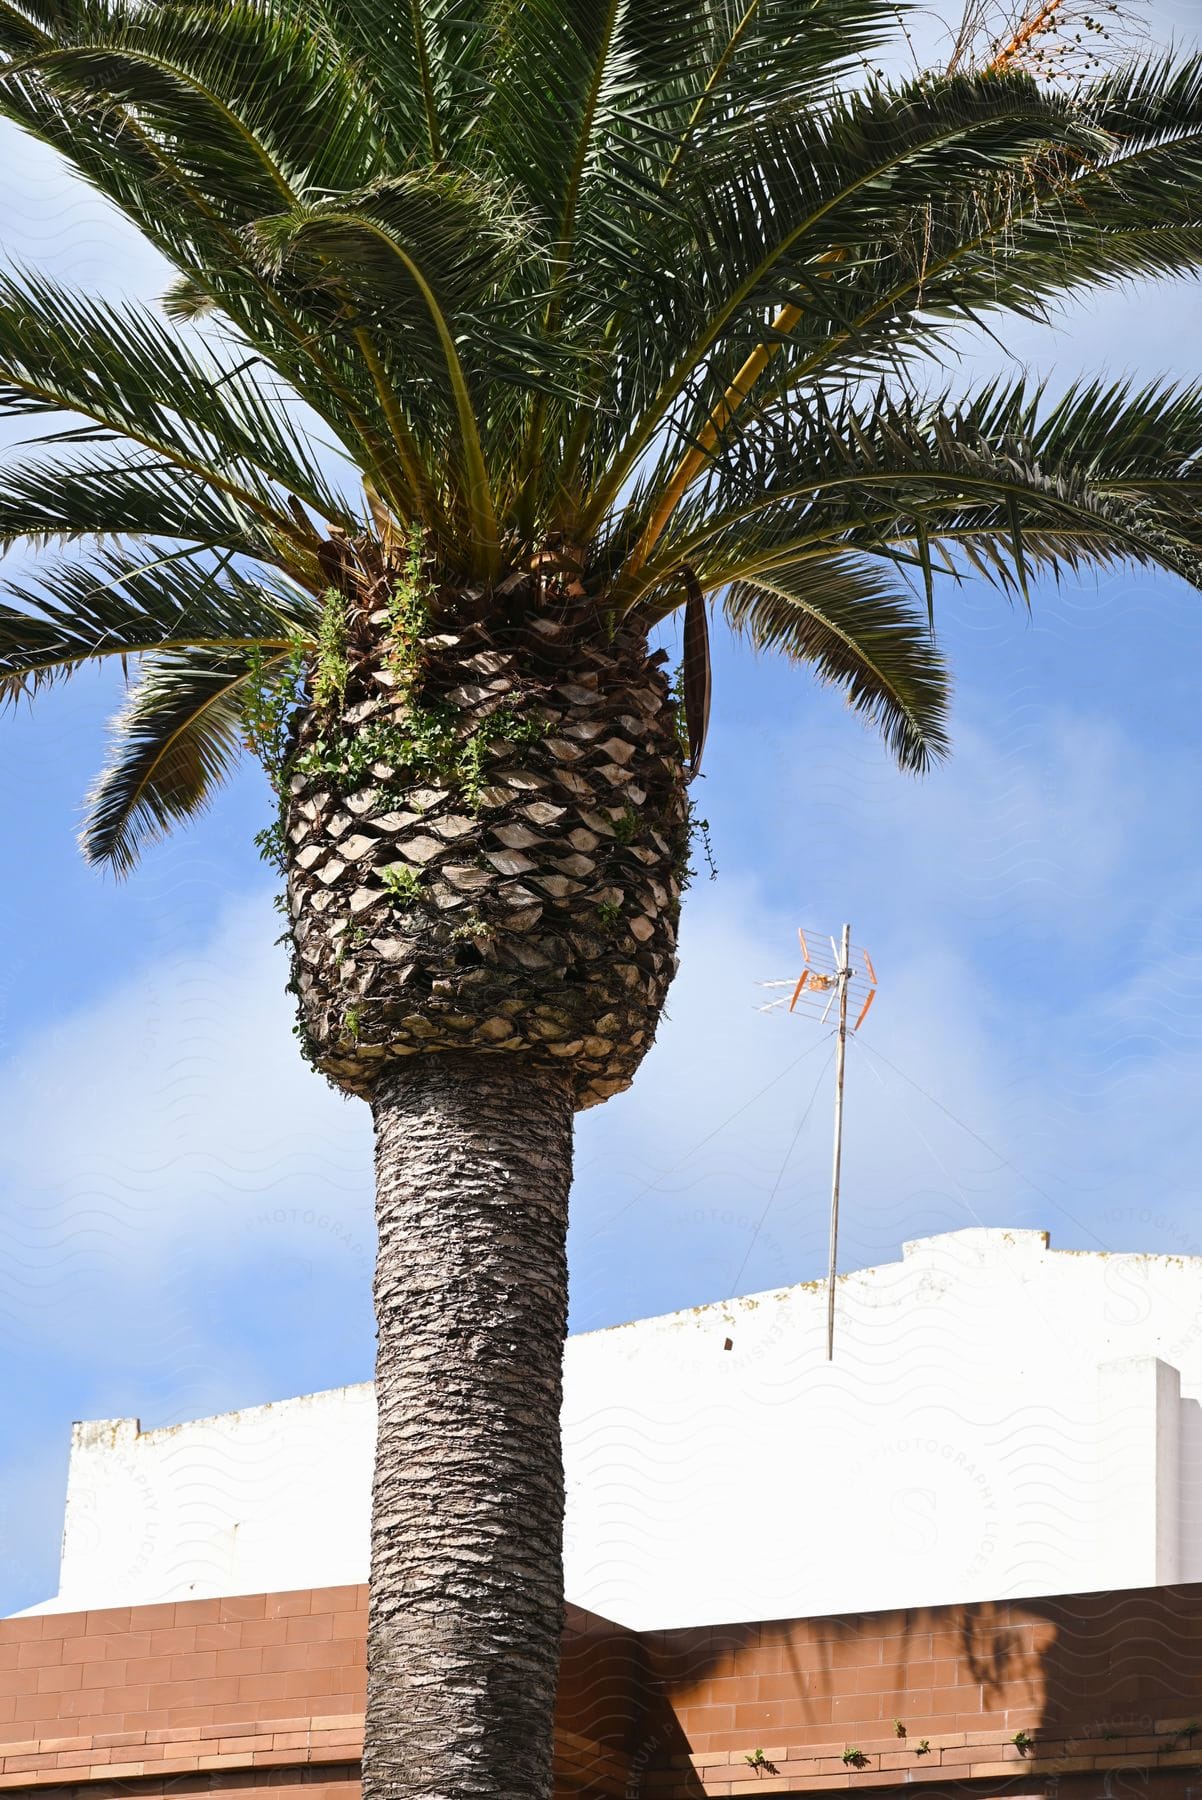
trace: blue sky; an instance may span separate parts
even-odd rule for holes
[[[1045,1227],[1059,1246],[1202,1253],[1198,1170],[1202,1163],[1202,876],[1196,822],[1202,811],[1202,598],[1170,579],[1122,574],[1038,593],[1031,619],[975,584],[941,596],[940,627],[957,672],[954,760],[922,784],[902,778],[835,697],[800,675],[720,641],[715,666],[715,719],[700,798],[713,830],[719,880],[699,878],[686,903],[681,972],[659,1040],[633,1092],[580,1120],[571,1249],[574,1329],[813,1277],[824,1268],[830,1124],[828,1047],[813,1023],[760,1014],[757,980],[796,971],[796,924],[835,931],[845,917],[875,956],[882,994],[849,1063],[842,1266],[893,1258],[905,1238],[976,1223]],[[150,1426],[370,1376],[371,1142],[366,1108],[334,1096],[295,1058],[270,882],[250,842],[267,811],[263,777],[249,767],[210,818],[153,854],[125,887],[83,868],[73,834],[118,687],[90,676],[0,721],[0,837],[9,855],[0,916],[0,1612],[53,1593],[70,1421],[137,1414]],[[46,160],[29,154],[0,168],[3,251],[107,293],[156,293],[155,263]],[[1080,367],[1200,378],[1202,288],[1118,294],[1072,312],[1054,334],[1023,326],[1007,343],[1011,357],[1063,379]],[[1188,31],[1186,0],[1154,9],[1158,31]],[[998,365],[994,349],[963,363],[964,382]]]

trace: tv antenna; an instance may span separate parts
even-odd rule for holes
[[[808,937],[803,927],[798,928],[804,970],[795,983],[788,980],[762,983],[763,987],[792,989],[791,994],[769,1002],[762,1011],[800,1011],[819,1015],[819,1024],[825,1023],[834,1009],[836,1017],[834,1132],[827,1289],[827,1361],[833,1360],[835,1317],[835,1293],[842,1152],[846,1052],[849,1013],[855,1008],[852,1034],[862,1026],[876,996],[878,981],[868,952],[858,946],[853,953],[850,925],[844,924],[839,944],[834,938]]]

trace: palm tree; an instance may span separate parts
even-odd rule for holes
[[[179,272],[159,310],[76,295],[33,273],[0,272],[0,409],[45,422],[0,471],[0,538],[64,555],[11,586],[0,616],[0,682],[15,697],[108,657],[136,668],[82,832],[85,856],[124,874],[147,842],[202,810],[247,744],[264,759],[279,805],[262,843],[285,875],[301,1047],[317,1069],[374,1109],[378,1178],[378,1405],[365,1780],[369,1796],[547,1796],[562,1599],[559,1410],[572,1114],[626,1087],[650,1044],[670,979],[708,701],[707,611],[839,687],[911,771],[945,751],[945,675],[929,628],[936,577],[975,570],[1022,594],[1031,573],[1132,558],[1195,578],[1202,390],[1086,385],[1053,402],[1015,380],[962,400],[930,386],[931,351],[948,331],[1043,308],[1075,287],[1197,267],[1202,258],[1202,61],[1149,61],[1060,92],[1006,65],[891,85],[864,70],[897,11],[892,0],[0,0],[0,109],[120,208]],[[680,613],[684,664],[674,683],[652,634]]]

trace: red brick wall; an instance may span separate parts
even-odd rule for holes
[[[645,1743],[658,1735],[697,1776],[681,1793],[763,1793],[821,1788],[913,1785],[1020,1784],[1024,1793],[1067,1793],[1076,1779],[1097,1771],[1110,1778],[1085,1784],[1090,1795],[1115,1794],[1114,1780],[1136,1778],[1141,1789],[1202,1799],[1202,1585],[645,1634],[649,1702],[642,1726]],[[779,1774],[746,1763],[758,1748]],[[1020,1732],[1034,1740],[1026,1749],[1012,1742]],[[864,1753],[857,1763],[843,1760],[852,1749]]]
[[[136,1783],[148,1793],[191,1776],[213,1785],[319,1786],[312,1800],[346,1800],[357,1792],[365,1680],[366,1588],[350,1587],[0,1620],[0,1788],[87,1782],[95,1800],[102,1796],[90,1783]]]
[[[953,1795],[1057,1794],[1064,1800],[1122,1800],[1124,1785],[1153,1800],[1202,1800],[1202,1586],[640,1634],[569,1608],[557,1729],[559,1794],[654,1800],[922,1785],[934,1800]],[[0,1621],[0,1788],[88,1790],[87,1800],[257,1786],[300,1800],[355,1800],[364,1690],[365,1589],[354,1587]]]
[[[365,1687],[366,1588],[349,1587],[0,1620],[0,1745],[39,1738],[137,1732],[159,1734],[241,1723],[343,1716],[350,1727],[361,1718]]]

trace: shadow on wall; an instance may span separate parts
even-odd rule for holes
[[[566,1640],[560,1703],[561,1794],[693,1800],[716,1794],[921,1786],[931,1800],[968,1794],[1055,1795],[1064,1800],[1148,1800],[1148,1796],[1202,1797],[1202,1586],[1181,1586],[849,1616],[635,1634],[582,1614]]]

